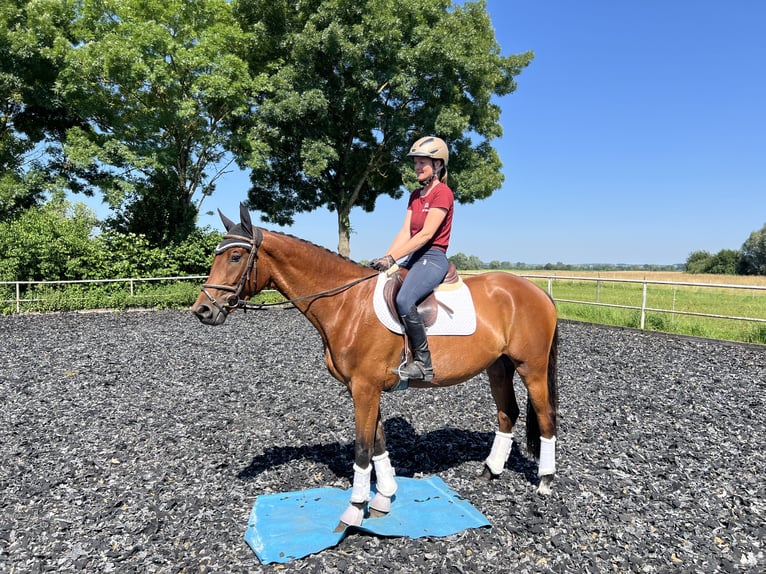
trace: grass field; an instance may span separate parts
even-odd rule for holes
[[[547,292],[550,287],[561,318],[635,328],[641,328],[642,307],[645,311],[644,329],[710,338],[762,344],[766,344],[766,277],[756,276],[692,275],[679,272],[657,272],[635,271],[597,272],[519,271],[515,274],[524,275]],[[760,319],[765,322],[748,320],[689,315],[684,313]],[[757,287],[753,289],[734,288],[729,285]],[[654,282],[683,283],[687,285],[668,285]],[[642,302],[646,283],[646,303]]]

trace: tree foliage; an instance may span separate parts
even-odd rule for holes
[[[206,274],[209,270],[215,248],[221,237],[219,233],[208,229],[195,229],[185,240],[163,248],[155,246],[143,235],[111,231],[96,235],[97,218],[83,203],[72,204],[59,195],[49,202],[26,210],[17,218],[0,223],[0,281],[44,281],[197,275]]]
[[[700,274],[728,274],[732,275],[737,274],[741,264],[741,260],[742,256],[741,252],[736,250],[724,249],[715,254],[703,250],[692,252],[687,258],[685,270],[687,273]]]
[[[748,275],[766,275],[766,224],[759,230],[753,231],[744,243],[742,247],[742,254],[739,272]]]
[[[265,60],[268,80],[258,98],[258,105],[239,133],[248,135],[237,142],[239,162],[251,168],[250,206],[264,212],[266,221],[289,225],[295,214],[325,207],[338,214],[339,252],[349,254],[350,212],[355,206],[371,212],[379,195],[401,197],[403,180],[415,181],[410,164],[404,161],[409,145],[421,135],[436,134],[448,141],[451,150],[450,183],[460,203],[487,197],[502,184],[501,163],[490,141],[501,135],[500,109],[491,98],[511,93],[516,87],[514,79],[532,59],[532,53],[502,57],[483,1],[453,6],[449,0],[396,2],[389,0],[308,0],[297,4],[286,0],[241,0],[237,8],[243,27],[252,34],[251,73],[262,73]]]
[[[485,265],[478,256],[474,255],[469,256],[461,252],[449,257],[449,261],[459,270],[474,270],[485,269]]]
[[[514,77],[530,62],[533,55],[501,56],[483,1],[452,5],[450,1],[321,0],[9,0],[0,7],[0,104],[0,217],[10,217],[40,200],[42,192],[60,189],[90,194],[100,190],[113,212],[107,226],[115,231],[145,235],[153,245],[169,245],[192,231],[199,207],[235,155],[240,166],[252,170],[251,206],[263,211],[271,222],[288,223],[296,213],[326,207],[338,213],[340,252],[347,252],[351,209],[357,206],[371,212],[379,195],[402,196],[402,180],[413,181],[410,165],[401,162],[411,141],[432,132],[445,138],[451,146],[450,182],[461,202],[487,197],[501,185],[500,160],[490,142],[501,134],[499,106],[491,100],[515,90]],[[28,155],[44,151],[37,166]]]
[[[60,140],[66,129],[78,122],[55,87],[58,75],[65,64],[59,48],[66,40],[72,19],[71,3],[64,0],[4,0],[0,6],[0,221],[12,218],[41,200],[45,191],[55,188],[55,181],[46,167],[40,146],[47,142]]]
[[[96,221],[95,215],[82,204],[73,206],[59,197],[40,206],[25,210],[18,218],[0,223],[0,280],[8,281],[17,280],[35,281],[52,280],[70,280],[82,278],[82,271],[89,268],[89,263],[93,258],[96,248],[89,238]]]
[[[185,237],[193,229],[197,211],[204,198],[212,193],[227,164],[226,150],[230,135],[227,127],[248,110],[252,84],[243,56],[249,44],[233,16],[231,3],[225,0],[81,0],[77,23],[79,45],[68,53],[68,66],[60,78],[61,91],[87,122],[67,131],[61,166],[66,167],[73,187],[80,181],[99,186],[116,215],[110,223],[120,231],[144,234],[160,246]]]

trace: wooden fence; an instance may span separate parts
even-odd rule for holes
[[[764,316],[741,316],[716,313],[684,310],[676,308],[676,289],[717,290],[748,290],[757,295],[766,294],[766,286],[733,284],[690,283],[642,279],[627,279],[553,275],[521,274],[519,275],[539,283],[547,284],[547,292],[558,303],[565,303],[636,310],[640,312],[640,328],[645,329],[647,313],[651,312],[704,317],[761,323],[766,323],[766,296],[763,301]],[[72,281],[0,281],[0,285],[12,285],[15,290],[15,298],[6,300],[2,303],[13,303],[17,313],[21,312],[24,303],[40,301],[40,298],[25,298],[26,287],[37,285],[98,284],[124,284],[132,297],[138,284],[165,281],[204,281],[207,276],[186,276],[178,277],[134,278]],[[637,284],[641,286],[642,295],[640,304],[631,304],[624,302],[606,302],[601,300],[601,289],[604,284]],[[594,286],[594,297],[590,300],[580,300],[558,295],[557,283],[567,284],[565,282],[592,282]],[[653,307],[647,304],[650,286],[674,287],[673,302],[670,308]]]
[[[627,309],[640,311],[640,329],[645,329],[647,313],[652,312],[680,315],[753,322],[758,323],[766,323],[766,295],[762,303],[763,317],[740,316],[677,309],[675,305],[677,289],[714,290],[718,292],[729,290],[748,290],[758,294],[766,294],[766,286],[684,282],[679,282],[644,279],[627,279],[550,275],[520,275],[531,280],[547,281],[547,292],[556,302]],[[635,305],[601,302],[600,297],[601,285],[611,283],[640,285],[642,294],[640,305]],[[567,282],[593,282],[595,287],[595,300],[586,301],[557,297],[555,286],[556,282]],[[669,308],[652,307],[647,304],[649,286],[662,286],[674,288],[673,295],[673,305]]]

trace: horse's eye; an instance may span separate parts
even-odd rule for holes
[[[233,252],[231,257],[231,261],[232,263],[236,263],[240,261],[242,256],[243,255],[239,252]]]

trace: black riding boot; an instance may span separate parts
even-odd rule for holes
[[[401,380],[422,380],[426,382],[432,381],[434,376],[430,353],[424,324],[417,310],[417,306],[412,306],[407,314],[401,316],[402,321],[409,340],[409,345],[412,352],[413,358],[412,362],[400,368],[393,369],[394,373],[400,376]]]

